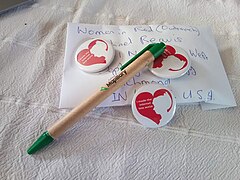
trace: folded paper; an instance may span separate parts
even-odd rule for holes
[[[237,106],[228,80],[212,33],[210,27],[199,27],[176,25],[145,25],[125,26],[97,25],[69,23],[67,29],[67,35],[64,65],[64,71],[61,91],[60,104],[60,108],[73,108],[86,98],[95,92],[103,84],[119,73],[122,65],[146,46],[151,43],[163,42],[169,45],[175,45],[180,47],[186,51],[191,60],[191,66],[187,73],[182,77],[175,79],[162,79],[152,74],[146,67],[142,72],[137,74],[121,88],[99,105],[102,107],[130,105],[135,91],[144,84],[160,84],[166,86],[171,89],[176,98],[178,104],[200,103],[205,110]],[[115,58],[111,65],[106,69],[97,73],[87,73],[79,69],[74,61],[74,56],[79,45],[85,41],[92,38],[102,38],[109,41],[115,49]]]

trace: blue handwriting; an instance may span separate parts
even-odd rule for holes
[[[162,42],[166,43],[175,42],[181,42],[184,40],[180,37],[176,36],[177,37],[163,38],[162,37],[158,38],[149,37],[146,35],[144,35],[139,38],[140,43],[144,45],[145,44],[153,43]]]
[[[186,99],[198,98],[199,100],[203,100],[203,95],[204,91],[200,89],[200,90],[195,91],[191,90],[187,91],[184,91],[182,95],[183,98]],[[214,100],[213,97],[213,90],[209,90],[207,93],[206,101],[210,101]]]
[[[113,93],[112,96],[112,102],[121,101],[121,100],[126,101],[127,101],[127,96],[128,98],[126,91],[122,94],[123,93]]]
[[[79,25],[77,29],[78,34],[82,34],[95,35],[105,35],[114,34],[114,31],[110,30],[96,30],[88,29],[87,27],[83,28],[82,29]]]
[[[204,60],[208,60],[208,57],[204,51],[199,51],[199,50],[195,48],[194,50],[189,49],[189,52],[192,57],[196,57],[197,59],[197,57]]]

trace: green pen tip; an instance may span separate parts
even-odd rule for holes
[[[153,55],[155,59],[159,57],[164,51],[166,47],[166,45],[162,42],[160,43],[155,43],[154,46],[152,46],[149,50]]]
[[[48,131],[47,131],[43,133],[32,145],[27,151],[27,152],[29,155],[34,153],[46,146],[51,143],[54,139],[49,135]]]

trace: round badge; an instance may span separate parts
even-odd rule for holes
[[[157,58],[154,62],[149,65],[149,68],[152,73],[159,77],[164,78],[177,78],[182,76],[189,70],[190,66],[190,59],[187,53],[181,48],[177,46],[174,46],[166,45],[166,48],[163,54]]]
[[[76,52],[75,57],[75,61],[79,67],[80,68],[84,71],[87,72],[98,72],[106,68],[110,65],[114,58],[115,53],[114,49],[111,44],[107,41],[102,39],[90,39],[85,42],[79,46]]]
[[[134,116],[137,120],[140,123],[144,126],[151,128],[155,128],[163,126],[167,124],[172,118],[175,112],[176,108],[176,102],[175,98],[169,89],[161,85],[155,84],[143,86],[142,87],[138,89],[134,95],[132,102],[132,111]]]

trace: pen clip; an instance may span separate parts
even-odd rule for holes
[[[145,52],[155,45],[156,44],[150,44],[148,45],[133,57],[128,61],[120,67],[120,70],[126,69],[125,68],[139,57]]]

